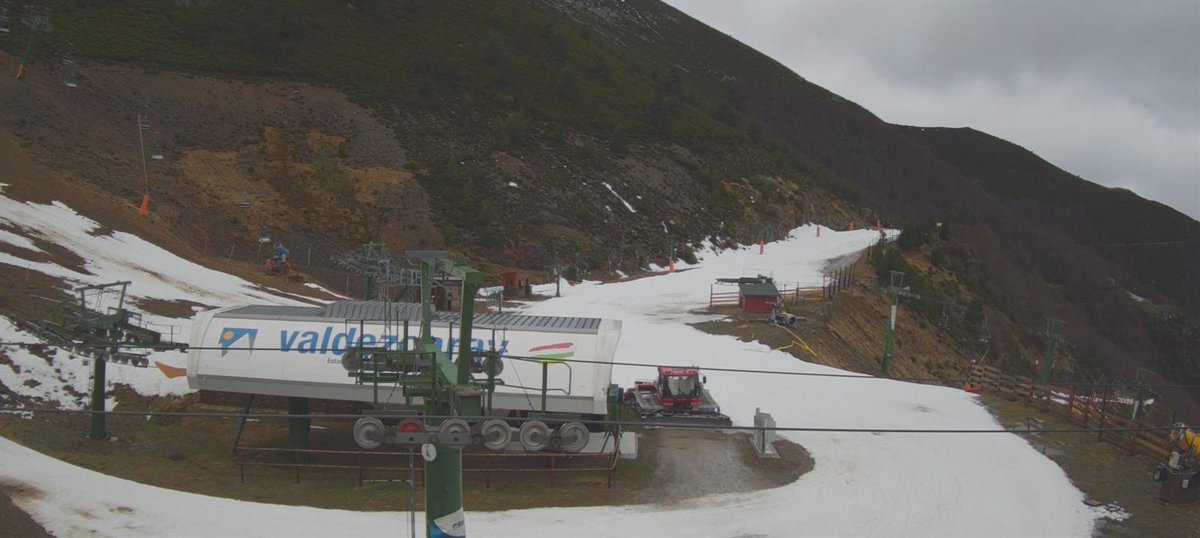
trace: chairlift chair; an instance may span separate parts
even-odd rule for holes
[[[151,147],[149,156],[151,160],[162,160],[164,159],[159,142],[159,133],[156,131],[151,134]]]
[[[62,61],[63,66],[66,68],[66,75],[64,81],[64,86],[71,88],[77,88],[78,84],[76,75],[74,71],[75,62],[71,53],[69,52],[65,52]]]

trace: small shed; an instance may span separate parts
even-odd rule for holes
[[[744,313],[770,313],[775,305],[779,302],[779,291],[771,278],[764,278],[738,284],[739,290],[739,306]]]
[[[523,296],[527,298],[532,295],[532,288],[531,284],[532,272],[523,270],[517,270],[513,271],[502,273],[502,283],[504,290],[504,295],[507,297]]]

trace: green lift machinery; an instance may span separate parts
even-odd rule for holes
[[[71,348],[72,352],[92,358],[91,425],[89,437],[101,441],[107,438],[105,404],[106,363],[111,362],[142,368],[150,366],[147,355],[128,351],[130,349],[149,350],[182,350],[185,345],[163,341],[162,334],[145,327],[140,314],[126,308],[125,301],[131,281],[119,281],[106,284],[84,286],[76,289],[79,303],[64,303],[58,320],[44,320],[31,324],[28,328],[40,336],[42,340]],[[116,295],[115,306],[103,307],[105,296]]]
[[[499,355],[493,352],[485,357],[486,382],[473,380],[471,374],[474,357],[471,345],[475,294],[482,282],[482,273],[459,262],[451,260],[443,251],[408,251],[405,256],[419,261],[421,277],[421,306],[420,335],[413,349],[408,349],[407,333],[397,349],[356,347],[343,356],[343,367],[361,384],[381,385],[402,387],[405,402],[398,407],[411,414],[394,426],[386,426],[379,416],[365,416],[356,422],[353,433],[356,444],[370,450],[385,444],[404,445],[414,449],[419,445],[425,462],[426,535],[433,538],[465,536],[462,494],[462,450],[477,441],[491,450],[501,450],[511,442],[512,433],[506,420],[491,418],[472,425],[460,417],[488,417],[492,416],[491,401]],[[463,284],[457,356],[453,359],[435,346],[431,329],[433,314],[431,298],[435,272],[440,277],[459,278]],[[541,432],[544,438],[551,436],[547,429]]]

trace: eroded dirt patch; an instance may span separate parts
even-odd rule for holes
[[[651,487],[636,494],[634,503],[671,503],[712,494],[750,491],[781,486],[792,482],[813,468],[815,462],[804,448],[787,440],[777,440],[775,446],[781,457],[776,459],[760,459],[755,455],[747,434],[728,434],[712,431],[678,430],[655,430],[643,434],[642,444],[656,443],[654,474]]]
[[[147,298],[134,299],[134,303],[139,309],[145,312],[174,319],[190,319],[195,313],[195,308],[207,309],[213,307],[200,303],[187,300],[167,300]]]
[[[44,496],[41,491],[25,484],[4,481],[0,481],[0,523],[3,527],[3,533],[8,536],[32,537],[36,538],[53,536],[48,533],[27,514],[14,504],[14,499],[36,499]]]

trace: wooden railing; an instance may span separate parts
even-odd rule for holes
[[[1126,431],[1096,431],[1097,440],[1107,442],[1125,450],[1131,454],[1141,453],[1157,459],[1166,459],[1169,455],[1169,430],[1137,431],[1146,428],[1160,428],[1171,424],[1156,424],[1140,419],[1132,420],[1123,413],[1128,407],[1124,402],[1109,390],[1081,390],[1077,388],[1037,384],[1033,379],[1006,374],[993,367],[975,367],[971,376],[983,391],[1001,396],[1013,401],[1024,400],[1032,406],[1057,415],[1083,428],[1103,430],[1108,429],[1122,429]]]

